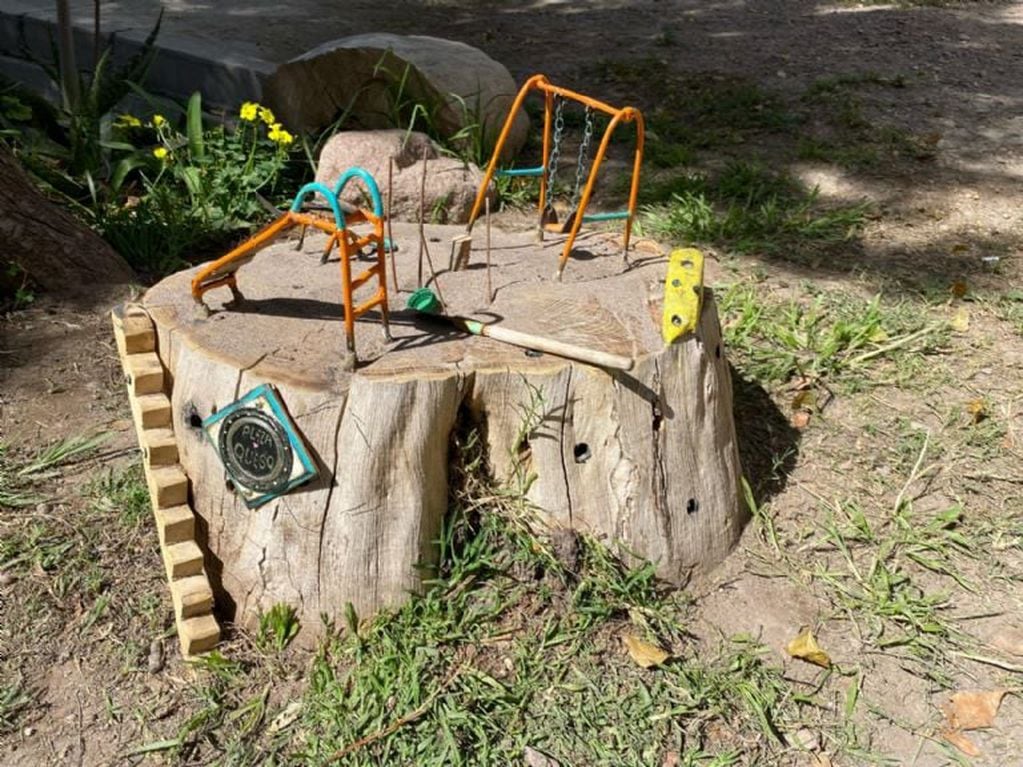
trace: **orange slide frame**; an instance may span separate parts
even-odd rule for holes
[[[335,244],[339,251],[346,341],[349,352],[355,353],[354,323],[356,319],[379,305],[385,337],[389,339],[389,313],[385,263],[384,220],[379,192],[371,176],[361,168],[352,168],[342,175],[333,191],[318,183],[306,184],[296,196],[290,210],[222,257],[200,269],[191,282],[191,294],[196,302],[202,304],[204,293],[219,287],[229,287],[236,302],[244,299],[237,285],[236,271],[252,260],[259,251],[296,226],[315,228],[329,235],[323,256],[324,263]],[[339,196],[346,183],[354,177],[361,178],[369,188],[374,210],[356,209],[343,209]],[[319,194],[327,200],[334,215],[334,220],[299,211],[304,198],[311,194]],[[357,275],[352,276],[351,259],[367,245],[374,246],[376,258],[373,264]],[[358,305],[354,304],[354,291],[375,277],[378,282],[376,291],[369,298]],[[371,223],[372,231],[362,236],[348,228],[359,223]]]
[[[541,218],[546,207],[548,168],[551,151],[551,131],[554,96],[558,96],[575,101],[610,116],[611,120],[602,138],[587,179],[577,210],[573,212],[571,227],[559,261],[556,278],[560,279],[583,221],[585,210],[592,194],[598,170],[606,154],[613,132],[620,124],[636,122],[637,134],[628,206],[624,214],[598,214],[594,219],[624,218],[623,255],[627,260],[632,226],[637,205],[645,132],[643,116],[639,110],[630,106],[618,108],[568,89],[553,85],[544,75],[538,74],[531,77],[523,84],[512,105],[496,144],[468,220],[466,232],[470,232],[481,211],[487,190],[497,170],[498,162],[516,117],[529,93],[535,90],[543,93],[545,98],[542,171],[540,175],[539,210]]]

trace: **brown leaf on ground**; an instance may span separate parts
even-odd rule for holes
[[[977,746],[965,735],[961,732],[957,731],[942,731],[941,734],[944,739],[968,756],[973,757],[978,757],[981,753]]]
[[[812,411],[816,403],[816,397],[814,392],[809,389],[802,389],[793,398],[790,406],[793,411],[805,410]]]
[[[955,298],[962,298],[968,293],[968,284],[963,280],[955,280],[950,287],[950,291]]]
[[[806,628],[786,646],[786,651],[793,657],[824,668],[830,668],[831,660],[827,653],[819,646],[811,630]]]
[[[808,426],[811,416],[810,412],[800,411],[793,414],[790,420],[793,427],[800,430],[804,429]]]
[[[951,731],[988,728],[992,726],[1002,700],[1007,691],[1003,689],[981,691],[977,690],[971,690],[956,692],[940,707]]]
[[[631,635],[623,635],[623,641],[632,659],[640,666],[644,668],[656,667],[662,665],[671,655],[659,647]]]

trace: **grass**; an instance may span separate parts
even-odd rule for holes
[[[865,114],[865,104],[862,94],[866,88],[900,90],[909,87],[910,82],[903,74],[885,75],[871,71],[846,73],[818,79],[808,87],[803,96],[804,103],[815,110],[822,110],[826,118],[822,125],[799,138],[796,153],[799,159],[832,163],[850,169],[874,168],[883,162],[902,160],[926,161],[936,156],[940,134],[918,134],[897,126],[886,124]]]
[[[342,626],[325,625],[326,637],[307,672],[308,688],[301,701],[269,701],[261,679],[268,666],[211,654],[199,663],[200,680],[192,713],[174,738],[151,740],[143,749],[172,752],[180,760],[214,760],[220,763],[483,765],[521,763],[528,748],[566,764],[646,765],[672,758],[682,765],[739,765],[751,758],[774,762],[790,751],[786,734],[803,720],[809,697],[796,693],[753,637],[733,637],[699,646],[685,631],[687,599],[657,582],[652,565],[630,566],[594,539],[576,538],[576,554],[567,558],[518,492],[491,484],[482,474],[482,449],[475,431],[457,434],[458,455],[451,514],[443,529],[437,579],[400,609],[362,621],[349,606]],[[657,668],[643,669],[632,661],[621,642],[628,633],[667,650],[672,657]],[[522,418],[534,426],[544,407],[539,394]],[[268,620],[263,636],[282,636],[268,624],[286,625],[284,618]],[[239,659],[250,652],[235,645]]]
[[[649,186],[645,195],[642,223],[646,230],[672,241],[724,247],[736,253],[755,253],[784,256],[791,259],[846,242],[859,233],[870,206],[864,202],[850,205],[824,206],[820,204],[816,190],[807,190],[789,176],[772,172],[755,163],[735,161],[714,177],[698,174],[683,175]]]
[[[101,433],[91,436],[75,436],[59,440],[37,451],[34,455],[19,462],[12,455],[8,444],[0,442],[0,507],[21,508],[38,503],[44,499],[35,488],[41,483],[58,475],[62,467],[92,454],[109,438],[108,434]]]
[[[751,281],[742,281],[731,285],[719,295],[719,307],[723,317],[725,339],[733,361],[745,374],[766,385],[775,387],[795,379],[841,385],[853,389],[892,379],[879,376],[876,368],[879,363],[890,363],[895,381],[915,375],[920,356],[938,351],[944,323],[929,319],[914,302],[886,300],[879,294],[869,299],[845,290],[822,290],[805,283],[793,296],[774,291]]]

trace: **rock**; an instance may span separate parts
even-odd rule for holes
[[[360,167],[368,171],[377,182],[386,204],[388,160],[394,158],[392,220],[418,222],[424,153],[427,158],[427,174],[425,192],[425,218],[427,222],[457,224],[466,222],[484,174],[475,166],[441,154],[425,134],[392,129],[373,131],[347,131],[338,133],[327,142],[320,155],[316,180],[332,188],[342,173],[352,167]],[[348,203],[368,206],[362,185],[356,180],[347,185],[342,197]]]
[[[330,41],[280,66],[265,84],[263,98],[287,127],[293,130],[316,131],[328,127],[346,111],[351,124],[367,129],[407,126],[414,106],[422,103],[439,135],[449,140],[468,126],[481,126],[485,148],[494,145],[518,89],[507,68],[478,49],[463,43],[431,37],[372,33]],[[504,156],[510,160],[525,143],[530,123],[524,112],[520,110],[509,135]]]

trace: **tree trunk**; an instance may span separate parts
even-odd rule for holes
[[[11,154],[0,145],[0,257],[17,265],[28,274],[31,281],[45,291],[70,297],[94,294],[99,285],[125,284],[134,281],[135,277],[130,267],[104,240],[60,207],[44,197]]]
[[[231,306],[226,288],[206,294],[213,314],[203,317],[188,294],[194,269],[173,275],[148,291],[143,302],[157,326],[159,356],[172,377],[173,424],[207,554],[207,568],[227,616],[251,627],[260,612],[281,601],[293,604],[314,635],[321,613],[338,616],[349,601],[361,616],[400,602],[420,587],[436,557],[436,540],[447,508],[450,435],[467,420],[481,428],[492,475],[506,482],[529,475],[527,494],[549,523],[587,531],[657,563],[659,575],[679,583],[719,562],[733,546],[744,522],[729,375],[714,304],[708,296],[697,331],[666,348],[659,335],[665,260],[647,258],[623,274],[620,253],[605,234],[584,238],[560,285],[551,281],[560,251],[560,236],[538,247],[532,234],[494,233],[492,254],[495,301],[487,306],[482,234],[477,232],[471,268],[439,275],[448,311],[635,360],[632,371],[608,370],[550,354],[536,355],[489,338],[465,335],[401,309],[417,270],[415,226],[394,224],[402,296],[391,290],[393,342],[383,342],[378,315],[356,322],[358,362],[353,371],[345,347],[336,262],[320,266],[323,238],[309,235],[300,253],[291,241],[270,246],[237,273],[244,301]],[[274,383],[320,469],[318,479],[252,511],[231,491],[217,451],[196,424],[259,385]],[[454,227],[426,227],[435,266],[455,231]]]

